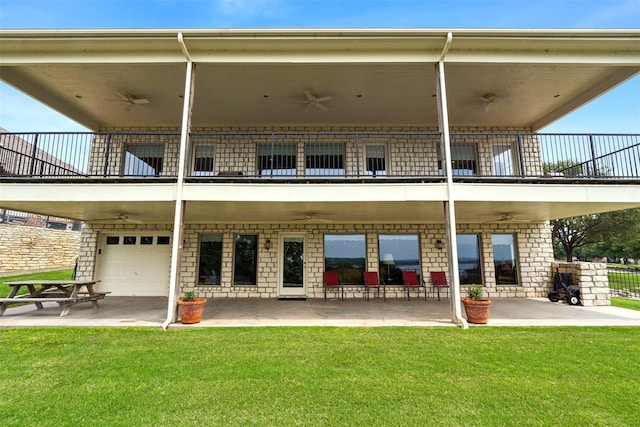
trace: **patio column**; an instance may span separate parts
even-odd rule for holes
[[[179,157],[178,172],[176,187],[176,195],[173,228],[173,237],[171,257],[170,280],[167,318],[162,326],[165,329],[177,320],[177,303],[180,287],[180,271],[183,248],[184,212],[186,203],[183,199],[183,192],[186,162],[193,102],[194,84],[195,65],[191,60],[182,39],[182,34],[178,33],[178,40],[187,59],[182,120]]]
[[[436,86],[439,128],[441,135],[441,157],[447,185],[447,200],[443,202],[444,207],[445,223],[450,284],[451,321],[467,329],[468,325],[466,321],[462,316],[461,298],[458,262],[457,240],[454,191],[452,173],[451,154],[446,87],[444,68],[444,58],[452,39],[452,33],[448,33],[447,42],[440,58],[436,66]]]

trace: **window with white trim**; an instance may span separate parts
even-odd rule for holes
[[[267,178],[274,177],[285,177],[296,176],[297,158],[297,149],[296,144],[258,144],[257,151],[258,176]]]
[[[161,176],[163,168],[164,144],[125,144],[123,175],[128,176]]]
[[[305,147],[305,176],[345,176],[344,156],[345,150],[344,144],[307,144]]]
[[[386,149],[385,145],[380,145],[366,144],[366,172],[367,176],[387,176],[386,165]]]
[[[214,157],[215,147],[212,145],[198,144],[194,146],[193,165],[193,176],[214,176]]]
[[[452,173],[453,176],[476,176],[478,171],[477,166],[477,157],[475,144],[451,144],[451,151]],[[442,156],[440,146],[438,146],[438,167],[440,175],[444,175],[444,172],[442,162]]]

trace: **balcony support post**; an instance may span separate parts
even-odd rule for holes
[[[599,173],[597,169],[596,154],[596,153],[593,136],[591,133],[589,136],[590,149],[591,153],[593,171],[591,175],[591,176],[596,177],[598,177]]]
[[[359,136],[358,132],[355,133],[356,143],[356,172],[358,179],[360,176],[360,151]],[[365,157],[366,159],[366,153],[362,153]],[[366,176],[366,165],[365,167],[365,171],[364,172]],[[375,177],[375,172],[374,175]]]
[[[452,33],[449,33],[443,54],[436,66],[436,87],[439,125],[441,136],[441,146],[443,163],[447,181],[447,200],[443,202],[447,243],[447,251],[450,282],[451,280],[450,291],[451,320],[465,329],[469,327],[462,315],[458,261],[455,204],[452,170],[448,112],[444,66],[444,57],[452,39]]]
[[[103,172],[103,176],[105,177],[109,176],[109,170],[108,172],[110,154],[111,136],[111,132],[108,132],[106,136],[106,144],[104,153],[105,153],[104,167]]]
[[[270,167],[270,178],[273,178],[274,161],[275,143],[275,133],[273,130],[271,133],[271,152],[269,165]]]
[[[178,33],[178,40],[181,45],[187,59],[182,120],[178,170],[178,175],[176,183],[176,195],[173,228],[173,237],[171,259],[169,292],[167,317],[162,326],[166,330],[169,325],[177,320],[177,304],[180,287],[180,273],[183,250],[184,212],[187,203],[183,200],[183,192],[186,164],[189,142],[193,101],[195,64],[191,60],[182,39],[182,33]]]
[[[29,177],[33,177],[35,170],[35,165],[37,152],[38,140],[39,135],[37,132],[34,137],[34,141],[32,145],[32,151],[30,159],[29,172]]]
[[[524,154],[523,149],[522,136],[519,132],[517,135],[517,152],[519,161],[520,175],[523,179],[526,175],[525,169]]]

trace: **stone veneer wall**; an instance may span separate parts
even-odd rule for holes
[[[572,273],[572,284],[577,284],[580,288],[580,295],[583,306],[605,306],[610,305],[610,292],[608,280],[607,267],[605,263],[574,262],[570,263],[566,262],[552,262],[553,272],[568,273]],[[553,289],[553,282],[550,288]]]
[[[80,232],[57,230],[35,227],[0,224],[0,272],[4,273],[15,271],[34,271],[38,270],[73,267],[80,248]]]
[[[367,268],[371,271],[378,271],[378,234],[419,234],[422,275],[430,288],[429,271],[447,271],[446,249],[435,249],[436,240],[445,241],[444,225],[411,225],[407,224],[359,225],[320,224],[316,225],[253,225],[229,224],[216,226],[204,225],[186,225],[184,237],[184,255],[181,266],[181,292],[193,290],[203,297],[277,298],[279,241],[279,235],[289,233],[304,233],[306,237],[307,295],[313,299],[323,297],[324,246],[324,234],[365,234],[367,245]],[[546,224],[509,225],[505,224],[470,224],[458,226],[458,233],[479,234],[485,282],[486,295],[490,297],[546,297],[551,279],[550,265],[553,259],[550,230]],[[515,233],[519,262],[519,275],[521,284],[517,286],[495,286],[491,237],[493,233]],[[258,286],[233,286],[233,236],[238,233],[258,235]],[[223,234],[223,251],[221,285],[197,285],[199,234]],[[361,296],[358,289],[347,288],[346,297]],[[402,292],[392,287],[391,297],[402,297]],[[268,250],[264,248],[265,239],[271,240],[273,246]]]
[[[435,224],[413,225],[409,224],[355,225],[325,224],[312,225],[278,224],[269,225],[261,224],[189,225],[185,225],[183,258],[181,265],[181,292],[192,290],[205,297],[254,297],[275,298],[277,294],[278,275],[279,235],[289,233],[304,233],[306,240],[307,283],[309,298],[321,298],[323,293],[324,249],[324,234],[365,234],[367,245],[367,270],[378,271],[378,234],[419,234],[422,275],[430,286],[429,271],[448,271],[446,249],[435,249],[436,240],[446,241],[444,226]],[[550,229],[546,224],[460,224],[457,230],[459,234],[475,234],[479,236],[485,293],[489,297],[546,297],[552,282],[550,266],[553,260]],[[93,279],[95,270],[95,263],[100,232],[107,233],[134,231],[172,231],[172,225],[97,224],[93,225],[84,224],[79,254],[78,279]],[[233,286],[233,238],[235,234],[258,234],[258,286]],[[516,286],[496,285],[495,280],[491,234],[514,234],[518,253],[518,269],[520,284]],[[215,234],[223,234],[223,252],[221,285],[196,285],[197,279],[199,239],[200,234]],[[272,249],[264,249],[264,242],[268,239],[272,241]],[[391,296],[401,297],[401,291],[391,288]],[[347,296],[352,297],[357,289],[348,288]]]
[[[246,176],[255,176],[257,172],[257,144],[272,144],[271,132],[295,132],[288,134],[275,134],[275,143],[297,144],[297,171],[300,176],[305,174],[305,144],[344,144],[344,159],[345,173],[349,176],[366,174],[366,145],[383,145],[386,149],[386,165],[388,175],[405,176],[438,176],[438,150],[440,138],[436,128],[406,127],[372,127],[367,129],[347,127],[318,127],[310,128],[282,127],[277,129],[267,128],[193,128],[192,146],[201,145],[213,147],[214,174],[224,171],[237,171]],[[109,152],[108,174],[117,175],[121,173],[125,144],[162,144],[164,148],[163,157],[162,175],[177,175],[179,136],[167,133],[180,130],[167,128],[116,128],[102,130],[114,132],[111,136],[101,135],[95,137],[92,143],[89,169],[91,174],[101,175],[104,171],[104,153]],[[519,172],[518,144],[522,149],[522,158],[528,175],[538,175],[542,173],[539,158],[539,150],[536,135],[523,136],[519,142],[516,132],[527,133],[532,130],[522,127],[484,128],[451,128],[451,132],[464,132],[452,136],[452,144],[477,144],[478,171],[481,175],[494,176],[494,147],[511,146],[515,172]],[[187,163],[187,175],[192,171],[192,160]],[[338,133],[358,131],[358,137],[353,133]],[[117,132],[132,132],[123,134]]]

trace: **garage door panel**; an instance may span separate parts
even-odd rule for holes
[[[170,244],[158,244],[158,242],[168,243],[169,236],[165,234],[128,234],[108,235],[102,237],[96,273],[96,279],[101,281],[98,287],[101,291],[109,291],[112,295],[129,296],[168,296],[171,250]]]

